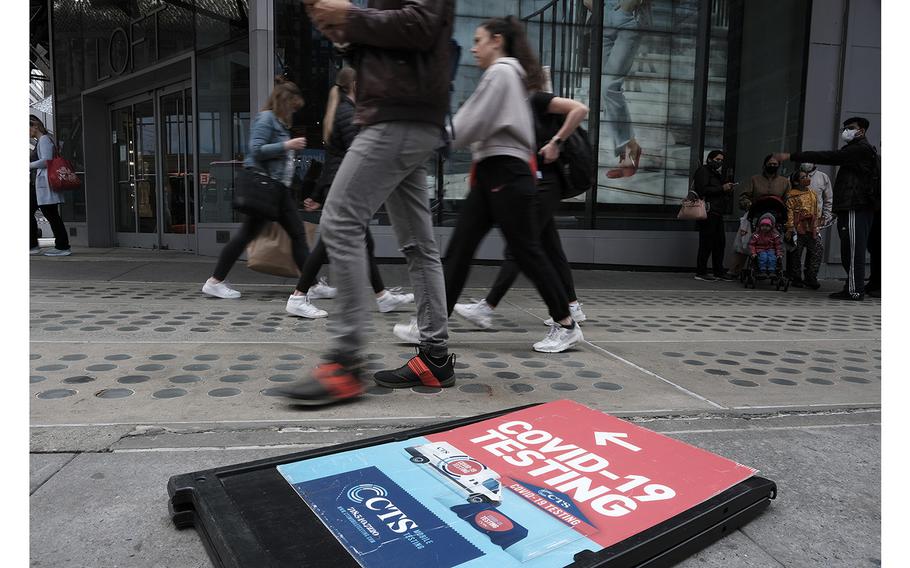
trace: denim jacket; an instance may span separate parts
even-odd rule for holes
[[[244,161],[245,167],[256,166],[266,170],[271,177],[287,185],[288,169],[287,165],[288,151],[284,149],[284,143],[291,138],[289,129],[281,123],[272,111],[266,110],[258,113],[251,127],[251,132],[249,144],[249,151]]]

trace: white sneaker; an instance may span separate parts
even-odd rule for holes
[[[233,289],[223,281],[215,284],[206,281],[202,288],[202,292],[215,297],[227,299],[235,299],[240,297],[241,293],[238,291]]]
[[[381,313],[387,313],[393,311],[400,305],[414,302],[414,294],[410,293],[403,294],[397,292],[401,289],[396,289],[387,289],[383,295],[376,298],[376,301],[378,308]]]
[[[310,303],[306,295],[291,295],[288,300],[286,306],[286,312],[293,315],[311,319],[324,318],[328,315],[326,311],[318,308]]]
[[[416,318],[411,318],[410,323],[408,324],[395,324],[393,328],[393,332],[398,338],[407,343],[414,344],[419,344],[420,340],[420,334]]]
[[[543,340],[534,344],[533,348],[535,351],[547,353],[558,353],[564,351],[578,342],[584,339],[580,326],[576,324],[573,329],[567,329],[559,325],[551,326],[549,331]]]
[[[456,304],[454,307],[454,312],[483,329],[490,329],[493,325],[492,317],[494,312],[493,308],[487,304],[484,299],[472,304]]]
[[[575,305],[571,304],[569,306],[570,310],[570,314],[573,320],[577,323],[583,322],[587,319],[585,314],[581,309],[581,303],[577,302]],[[548,318],[548,319],[544,321],[544,325],[551,326],[555,323],[552,318]]]
[[[325,299],[334,299],[337,295],[337,288],[329,286],[325,277],[319,279],[315,285],[311,286],[307,294],[308,300]]]
[[[72,251],[69,249],[63,250],[55,248],[47,249],[43,254],[45,256],[50,256],[54,257],[59,256],[68,256],[72,254]]]
[[[36,248],[31,248],[29,251],[29,255],[39,255],[42,253],[42,249],[39,247],[34,247]]]

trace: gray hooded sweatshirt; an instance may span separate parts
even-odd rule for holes
[[[516,58],[502,56],[486,69],[475,91],[459,109],[453,119],[454,133],[453,148],[460,149],[470,144],[473,162],[477,162],[493,156],[512,156],[529,163],[536,151],[533,116],[529,101],[529,95],[524,84],[525,72]]]

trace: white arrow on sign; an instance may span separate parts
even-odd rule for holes
[[[605,446],[609,441],[632,451],[637,452],[642,449],[622,439],[628,437],[628,434],[624,433],[600,432],[595,432],[595,441],[597,445]]]

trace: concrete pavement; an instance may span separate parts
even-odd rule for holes
[[[31,557],[33,566],[210,566],[196,532],[174,530],[167,515],[166,481],[171,475],[322,446],[534,402],[570,398],[754,467],[779,484],[780,496],[762,517],[685,562],[683,566],[862,566],[880,563],[880,500],[881,302],[835,303],[825,297],[841,283],[827,280],[820,291],[744,290],[739,284],[697,282],[687,273],[639,273],[593,270],[574,271],[587,321],[583,325],[587,343],[571,352],[549,356],[533,352],[529,346],[544,335],[545,308],[528,282],[520,279],[497,311],[497,329],[484,332],[453,319],[451,349],[459,356],[456,388],[393,391],[375,386],[357,403],[303,413],[272,394],[273,387],[300,376],[320,357],[331,323],[287,317],[283,307],[294,281],[253,273],[240,263],[228,278],[245,294],[238,301],[205,298],[199,291],[215,260],[177,252],[79,248],[71,258],[31,258]],[[372,315],[369,368],[399,366],[413,351],[393,337],[390,326],[411,316],[408,311]],[[482,295],[496,268],[481,265],[473,270],[464,297]],[[409,287],[403,265],[382,265],[387,284]],[[330,312],[333,301],[317,302]]]

